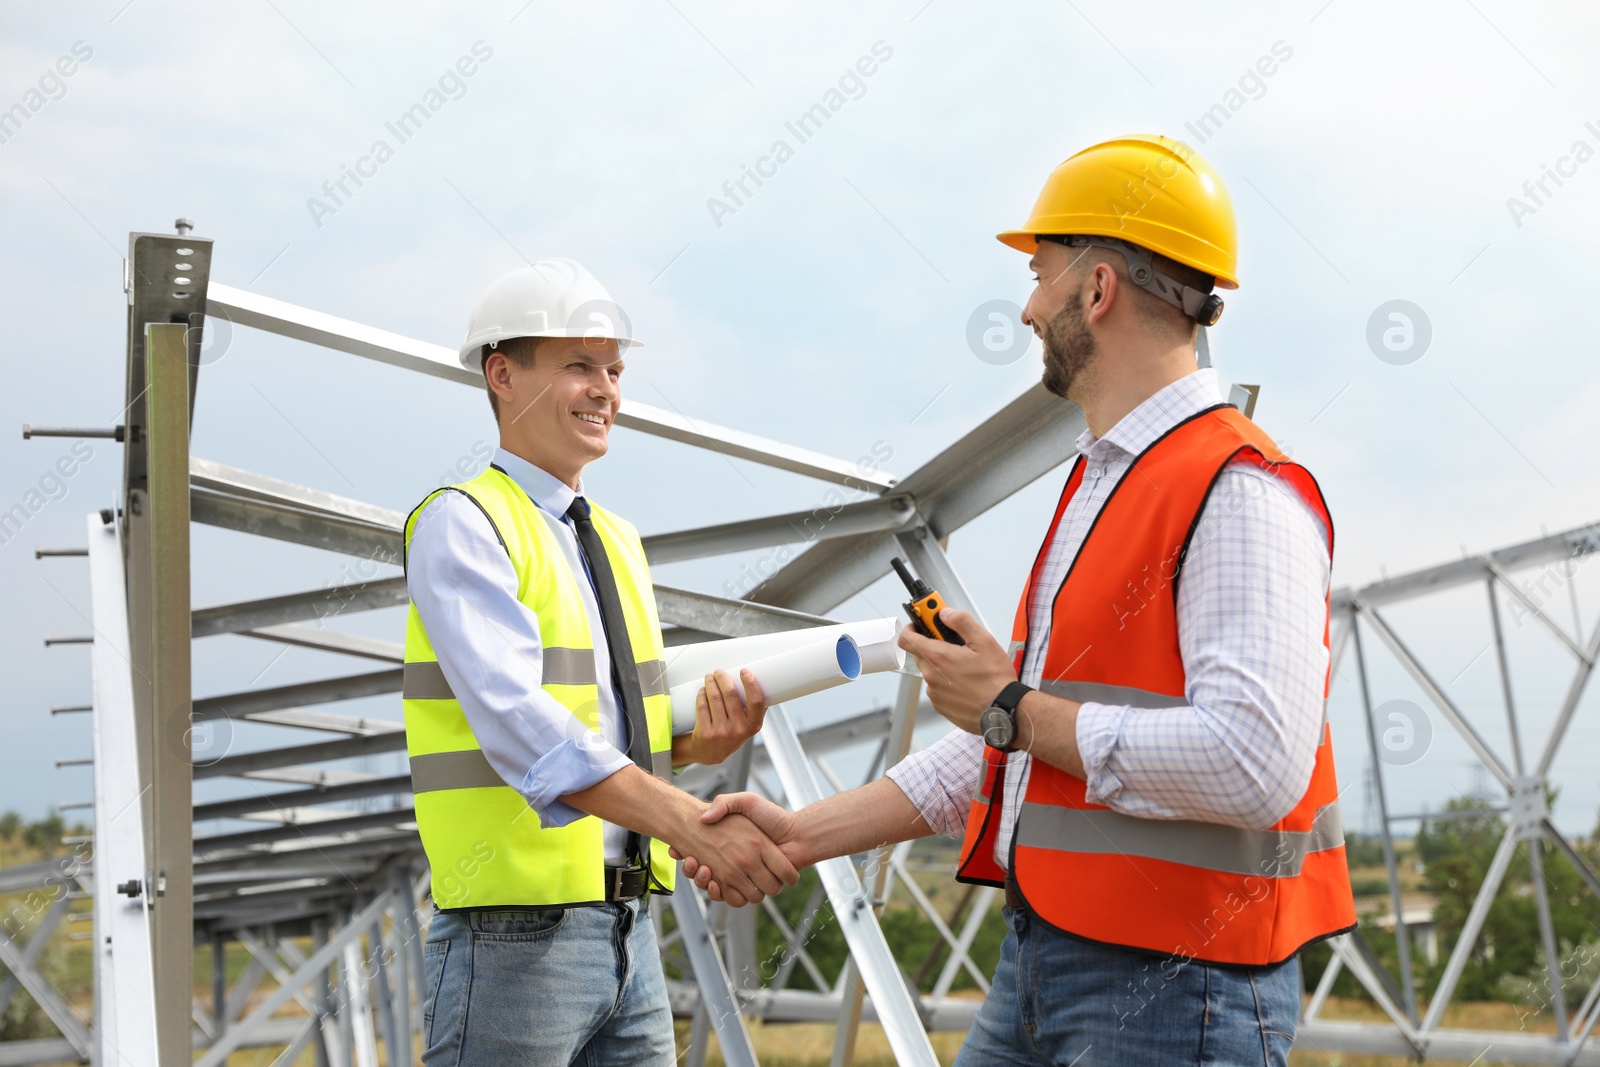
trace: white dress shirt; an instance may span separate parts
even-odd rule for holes
[[[1176,603],[1180,650],[1186,674],[1186,706],[1156,710],[1082,703],[1075,732],[1086,770],[1087,800],[1126,814],[1155,819],[1188,819],[1262,830],[1292,811],[1309,783],[1322,726],[1328,651],[1324,644],[1325,604],[1330,579],[1329,532],[1295,491],[1247,459],[1228,465],[1209,496],[1183,566]],[[1086,469],[1047,550],[1029,605],[1030,642],[1019,680],[1036,688],[1040,683],[1053,601],[1097,514],[1136,456],[1179,422],[1220,401],[1213,369],[1201,369],[1151,395],[1099,439],[1087,430],[1076,441]],[[957,729],[888,771],[937,833],[961,835],[978,781],[983,747],[980,737]],[[1008,868],[1012,835],[1027,786],[1031,757],[1020,750],[1009,755],[995,859]]]
[[[578,581],[593,638],[599,694],[600,735],[590,732],[565,706],[542,690],[542,644],[537,616],[517,597],[518,578],[507,554],[486,514],[463,493],[445,492],[436,497],[418,517],[407,554],[407,587],[446,677],[490,766],[524,796],[544,827],[562,826],[586,815],[559,798],[594,785],[632,762],[626,754],[626,729],[612,685],[612,665],[597,600],[589,580]],[[571,573],[585,577],[588,573],[566,511],[581,492],[505,449],[497,449],[491,462],[506,472],[526,493],[555,532]],[[624,864],[628,830],[607,822],[602,830],[605,863]]]

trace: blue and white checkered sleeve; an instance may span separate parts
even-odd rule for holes
[[[977,736],[961,730],[953,730],[925,749],[913,753],[887,771],[887,776],[900,787],[935,832],[949,837],[961,837],[976,790],[983,754],[983,743]]]
[[[1077,734],[1086,769],[1089,799],[1125,813],[1151,818],[1192,819],[1256,829],[1268,828],[1293,809],[1308,784],[1321,731],[1328,652],[1324,640],[1330,565],[1323,524],[1293,489],[1251,463],[1241,461],[1223,472],[1204,510],[1178,581],[1177,606],[1180,648],[1186,672],[1188,706],[1153,711],[1086,703],[1080,711]]]

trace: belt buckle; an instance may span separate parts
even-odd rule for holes
[[[609,899],[614,902],[634,899],[642,894],[642,892],[624,896],[624,881],[630,875],[642,874],[644,868],[632,865],[624,865],[609,869],[613,872],[612,884],[608,887],[610,892]]]

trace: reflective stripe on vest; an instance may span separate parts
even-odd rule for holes
[[[1309,831],[1268,830],[1252,831],[1212,823],[1144,819],[1105,809],[1079,809],[1025,802],[1017,830],[1017,845],[1075,853],[1149,858],[1225,873],[1276,878],[1300,876],[1306,855],[1344,846],[1344,835],[1337,803],[1318,808]]]
[[[1028,906],[1039,920],[1074,937],[1224,964],[1267,965],[1285,960],[1309,942],[1349,928],[1356,923],[1339,817],[1330,733],[1323,724],[1308,783],[1294,808],[1270,829],[1255,831],[1196,821],[1149,819],[1124,815],[1088,799],[1086,782],[1038,759],[1032,760],[1007,866]],[[1130,716],[1187,705],[1187,680],[1179,642],[1176,603],[1191,539],[1217,535],[1209,515],[1205,527],[1199,521],[1219,475],[1232,461],[1251,461],[1301,497],[1332,535],[1326,506],[1310,474],[1288,460],[1262,431],[1232,407],[1219,405],[1179,423],[1139,455],[1102,504],[1059,588],[1041,593],[1054,596],[1042,659],[1040,690],[1062,699],[1130,708]],[[970,810],[958,878],[993,885],[1007,877],[993,857],[1001,822],[993,794],[1003,792],[1005,754],[986,748],[983,780]],[[1019,670],[1028,645],[1031,601],[1048,547],[1083,481],[1085,462],[1080,456],[1072,470],[1016,611],[1012,640]],[[1267,483],[1250,480],[1261,492],[1278,492]]]
[[[411,757],[409,763],[413,794],[446,790],[505,787],[506,782],[492,766],[481,749],[473,749],[423,754]],[[669,752],[652,752],[652,771],[655,776],[670,778],[672,771],[671,756]]]
[[[595,657],[592,649],[550,647],[543,649],[542,676],[544,685],[595,685],[597,681]],[[402,694],[404,699],[456,699],[437,661],[421,661],[404,664]],[[666,684],[666,662],[658,659],[637,664],[643,695],[647,697],[670,694]]]
[[[603,823],[587,815],[561,826],[543,826],[521,793],[496,772],[477,742],[413,604],[407,617],[403,693],[416,822],[432,869],[434,898],[440,907],[598,903],[605,898]],[[540,511],[510,477],[493,467],[453,489],[472,498],[494,527],[518,577],[518,599],[537,617],[543,642],[541,689],[573,715],[569,737],[581,746],[600,731],[598,665],[580,584],[589,580],[568,567],[557,520]],[[653,775],[671,782],[671,706],[665,682],[664,649],[646,559],[634,527],[591,503],[592,516],[611,563],[644,695]],[[663,842],[652,841],[650,859],[656,883],[670,891],[676,869]],[[406,519],[405,538],[408,546],[420,514],[435,492]]]

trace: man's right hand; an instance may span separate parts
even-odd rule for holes
[[[785,885],[794,886],[800,878],[797,867],[770,837],[764,826],[729,807],[719,810],[724,801],[735,798],[720,798],[717,802],[685,830],[677,842],[669,842],[674,858],[692,857],[716,867],[718,891],[711,896],[734,907],[760,902],[765,896],[776,895]],[[685,865],[685,874],[694,879],[696,869],[704,871],[704,878],[695,880],[704,889],[710,883],[710,867]]]
[[[766,839],[779,850],[786,863],[794,870],[810,865],[813,859],[807,855],[798,835],[799,824],[795,814],[759,794],[745,792],[719,796],[701,816],[701,822],[721,827],[733,822],[753,824]],[[740,872],[708,853],[674,848],[671,855],[683,860],[683,872],[713,899],[739,906],[733,899],[734,893],[742,893],[736,880]]]
[[[691,854],[716,865],[727,903],[736,906],[757,902],[800,880],[797,869],[751,819],[735,815],[712,824],[701,820],[709,806],[705,802],[649,774],[630,763],[591,786],[566,795],[562,799],[576,809],[670,845],[674,858]]]

